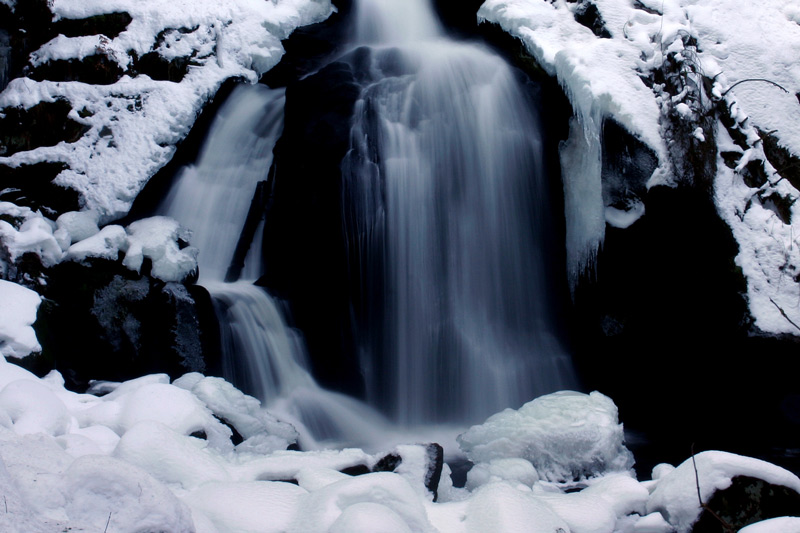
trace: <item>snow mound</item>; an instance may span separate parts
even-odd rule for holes
[[[800,533],[800,517],[779,517],[752,524],[741,529],[739,533]]]
[[[61,261],[63,254],[60,244],[54,235],[56,224],[26,207],[20,207],[8,202],[0,202],[0,258],[0,276],[10,277],[14,263],[27,253],[32,253],[38,256],[44,266],[52,266]]]
[[[25,254],[35,254],[44,267],[51,267],[63,261],[84,261],[90,258],[97,258],[115,261],[124,253],[123,265],[141,274],[146,259],[149,263],[151,276],[166,282],[180,282],[197,273],[197,249],[188,245],[192,234],[173,219],[161,216],[150,217],[133,222],[126,228],[112,224],[99,229],[97,224],[98,216],[95,212],[65,212],[54,222],[38,212],[6,202],[0,202],[0,213],[16,224],[0,219],[0,276],[10,277]],[[40,279],[34,282],[43,283]]]
[[[481,425],[474,426],[458,437],[459,444],[470,460],[478,464],[506,458],[520,458],[529,461],[541,477],[554,482],[565,482],[593,477],[616,471],[626,472],[633,466],[633,456],[625,446],[622,426],[618,421],[617,407],[610,398],[596,391],[588,395],[570,391],[562,391],[538,398],[522,406],[518,411],[507,409],[490,417]]]
[[[800,478],[788,471],[777,466],[760,460],[719,451],[707,451],[695,455],[693,463],[691,458],[660,479],[647,504],[647,512],[659,512],[680,532],[690,531],[692,525],[699,517],[702,511],[698,499],[698,479],[700,495],[703,502],[708,502],[715,491],[731,487],[733,477],[746,476],[763,480],[771,484],[784,486],[800,493]]]
[[[35,352],[42,351],[32,326],[36,319],[37,312],[41,299],[37,293],[20,285],[11,282],[0,280],[0,355],[7,357],[23,357]]]

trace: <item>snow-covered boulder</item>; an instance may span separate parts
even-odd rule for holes
[[[737,528],[767,517],[763,513],[790,513],[800,511],[800,478],[785,469],[761,460],[719,451],[707,451],[696,455],[659,479],[647,505],[647,512],[660,512],[680,533],[689,532],[699,520],[707,520],[712,523],[717,520],[703,511],[700,501],[712,508],[716,514]],[[735,488],[724,497],[716,496],[731,488]]]
[[[24,357],[41,349],[32,326],[36,319],[37,312],[41,299],[37,293],[20,285],[6,281],[0,280],[0,355],[7,357]]]
[[[202,401],[219,419],[232,426],[239,434],[243,440],[237,444],[237,451],[242,452],[264,454],[286,449],[297,441],[298,434],[294,427],[287,423],[280,421],[271,414],[261,408],[261,403],[255,398],[244,394],[222,378],[214,377],[206,377],[198,373],[189,373],[174,381],[173,385],[190,391]]]
[[[128,248],[122,265],[141,273],[144,260],[149,259],[152,265],[151,273],[153,277],[166,281],[182,281],[197,270],[197,249],[189,246],[190,232],[173,219],[161,216],[157,216],[134,222],[128,226]]]
[[[481,425],[474,426],[458,437],[459,445],[471,461],[479,464],[506,458],[520,458],[529,461],[542,478],[556,482],[566,482],[599,476],[611,472],[628,472],[633,464],[633,456],[624,444],[623,428],[619,422],[617,408],[611,399],[596,391],[589,394],[567,391],[562,391],[538,398],[524,405],[518,410],[507,409],[490,417]]]

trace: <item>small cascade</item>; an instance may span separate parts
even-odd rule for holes
[[[272,412],[295,425],[301,434],[300,444],[305,449],[327,446],[365,445],[374,440],[384,438],[389,426],[381,416],[356,400],[321,389],[309,373],[305,348],[301,335],[287,326],[279,305],[267,292],[252,283],[261,273],[260,237],[256,234],[246,259],[240,280],[226,282],[239,237],[245,225],[252,198],[260,182],[266,179],[272,159],[272,150],[282,130],[285,92],[256,85],[237,87],[220,110],[196,164],[183,168],[172,190],[162,204],[161,213],[176,219],[193,232],[192,244],[199,248],[199,281],[211,294],[220,326],[221,354],[224,377],[246,392],[260,399]]]
[[[500,58],[483,46],[447,40],[427,0],[360,1],[356,34],[371,50],[371,79],[357,105],[350,151],[343,165],[350,213],[346,219],[358,248],[359,263],[385,264],[383,278],[366,291],[383,299],[382,324],[382,336],[366,331],[363,337],[368,392],[371,403],[379,404],[400,424],[411,425],[447,422],[474,422],[505,407],[517,406],[540,394],[575,386],[570,361],[555,335],[550,280],[546,271],[549,208],[538,123],[515,72]]]

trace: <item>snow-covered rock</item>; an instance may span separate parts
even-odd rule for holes
[[[20,285],[11,282],[0,280],[0,355],[7,357],[24,357],[41,349],[32,326],[36,319],[37,312],[41,299],[37,293]]]
[[[167,217],[156,216],[134,222],[127,227],[128,237],[126,254],[122,264],[132,270],[141,272],[144,259],[150,259],[152,267],[151,275],[164,281],[182,281],[197,269],[197,259],[198,249],[188,246],[190,232],[180,226],[178,222]]]
[[[647,512],[659,512],[680,532],[689,532],[703,511],[699,499],[707,504],[715,492],[726,489],[732,485],[734,478],[744,476],[762,480],[772,484],[786,487],[800,494],[800,478],[785,469],[760,460],[719,451],[707,451],[696,455],[659,479],[655,489],[647,503]]]

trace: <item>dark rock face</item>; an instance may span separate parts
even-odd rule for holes
[[[104,260],[90,260],[85,264],[66,262],[49,269],[35,328],[43,350],[39,359],[21,361],[34,370],[45,371],[54,368],[63,373],[68,387],[74,390],[86,390],[89,379],[119,381],[146,374],[164,372],[176,377],[191,371],[205,371],[207,367],[204,358],[204,353],[216,353],[209,347],[214,341],[214,335],[203,333],[216,327],[208,324],[209,313],[198,304],[209,305],[197,288],[175,283],[167,283],[131,272],[116,262]]]
[[[484,0],[434,0],[433,4],[440,18],[449,31],[458,35],[468,36],[474,35],[477,29],[477,12]]]
[[[604,38],[611,38],[611,35],[607,29],[604,21],[596,5],[590,1],[584,0],[577,3],[574,13],[575,21],[590,29],[597,37]],[[577,0],[567,0],[573,2]]]
[[[717,491],[706,504],[706,508],[692,528],[692,533],[725,533],[738,530],[750,524],[769,519],[800,514],[800,494],[786,487],[770,484],[763,480],[745,476],[733,477],[731,486],[725,490]]]
[[[585,281],[576,291],[572,322],[573,354],[586,390],[600,390],[614,399],[627,428],[651,443],[639,448],[635,439],[628,443],[637,459],[636,469],[644,476],[658,462],[679,462],[694,442],[701,449],[722,449],[791,466],[767,454],[772,452],[764,445],[792,447],[789,436],[800,429],[779,407],[800,388],[791,375],[796,375],[797,364],[791,355],[799,345],[790,339],[755,337],[748,333],[748,312],[744,296],[744,280],[733,260],[738,250],[728,227],[718,217],[713,202],[701,188],[684,186],[673,189],[654,186],[644,198],[647,210],[643,217],[627,229],[607,228],[605,243],[598,257],[596,277]],[[751,428],[746,436],[740,432],[743,427]],[[655,399],[651,402],[641,402],[644,397]]]
[[[62,60],[50,61],[39,67],[31,70],[28,75],[32,79],[39,81],[47,80],[60,82],[77,81],[94,85],[109,85],[117,82],[122,76],[124,71],[114,60],[103,54],[95,54],[80,60]]]
[[[353,66],[343,61],[337,61],[287,88],[284,132],[276,147],[272,173],[272,203],[268,210],[264,234],[265,274],[259,282],[278,297],[289,301],[295,324],[305,335],[314,373],[321,384],[358,395],[362,389],[359,366],[355,353],[349,304],[347,264],[343,226],[341,162],[349,147],[350,117],[361,91]]]
[[[93,16],[82,19],[62,19],[54,23],[54,30],[56,34],[62,34],[68,37],[72,37],[94,35],[104,35],[110,39],[116,38],[121,33],[126,30],[128,25],[132,22],[132,18],[127,12],[113,12],[106,14]]]
[[[286,86],[313,72],[341,53],[349,31],[351,27],[352,0],[334,0],[337,11],[324,21],[314,24],[297,28],[288,39],[282,43],[286,52],[279,64],[263,75],[260,81],[274,88]]]

